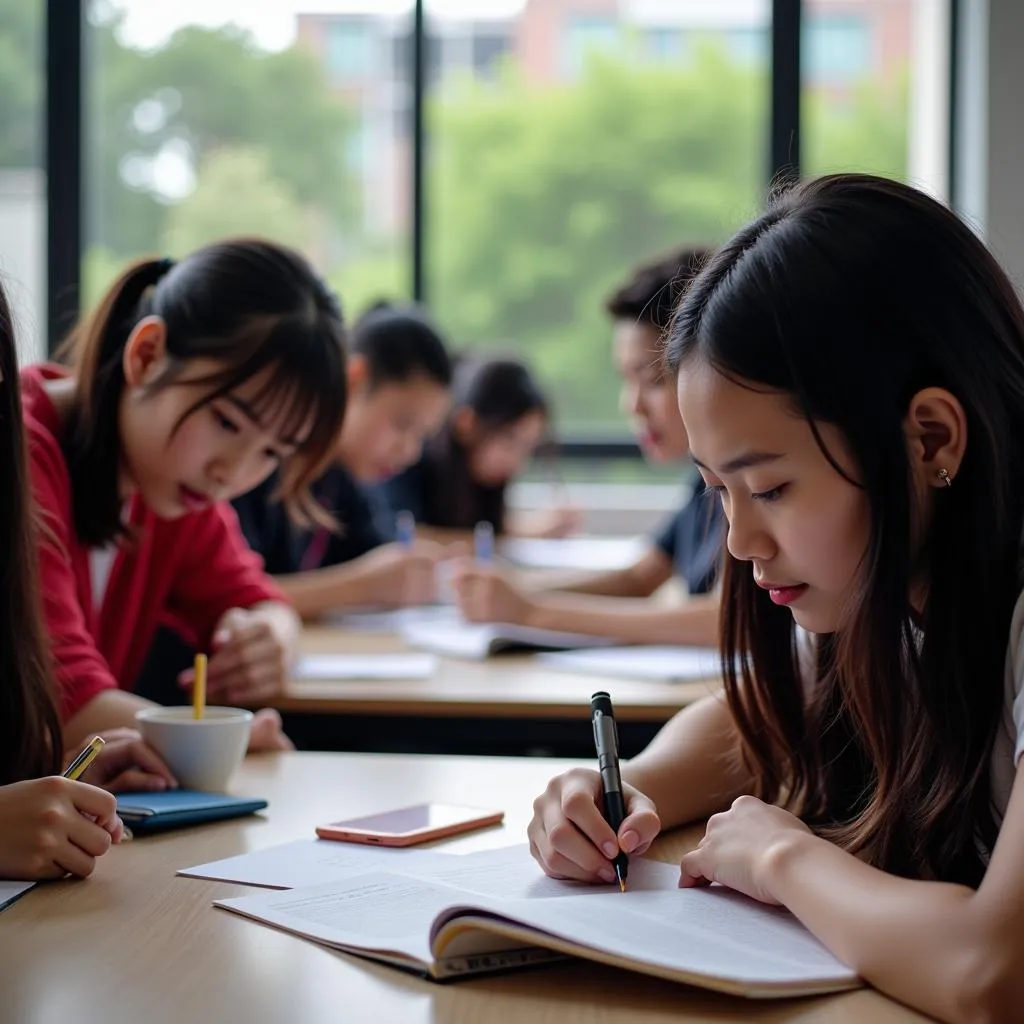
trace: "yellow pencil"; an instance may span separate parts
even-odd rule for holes
[[[77,780],[87,769],[106,743],[101,737],[95,736],[73,761],[64,772],[63,776],[71,780]]]
[[[198,720],[203,718],[206,698],[207,656],[202,653],[197,653],[195,657],[194,668],[193,705],[193,718]]]

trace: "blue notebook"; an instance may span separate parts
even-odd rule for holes
[[[117,811],[123,822],[136,834],[152,832],[247,815],[266,808],[268,801],[180,789],[156,792],[121,793],[117,795]]]

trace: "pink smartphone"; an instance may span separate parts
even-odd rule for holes
[[[503,821],[503,811],[491,811],[456,805],[430,803],[412,806],[378,814],[330,823],[316,828],[317,835],[324,839],[397,847],[409,846],[498,824]]]

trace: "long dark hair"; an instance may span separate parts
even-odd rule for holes
[[[37,573],[35,523],[31,507],[15,341],[11,312],[3,290],[0,286],[0,499],[0,699],[0,785],[58,771],[62,750],[60,723],[53,696],[51,668],[44,639]]]
[[[527,366],[514,358],[464,358],[456,365],[452,387],[453,401],[452,413],[445,428],[427,447],[427,457],[433,468],[433,485],[426,496],[425,521],[431,525],[470,530],[480,521],[489,522],[498,535],[505,530],[507,483],[485,484],[473,479],[469,465],[471,452],[455,434],[453,422],[461,409],[472,410],[482,439],[512,425],[529,413],[539,411],[548,417],[550,404]]]
[[[270,367],[275,371],[255,401],[256,413],[282,414],[283,431],[295,434],[312,415],[312,429],[295,455],[281,469],[281,495],[290,512],[301,522],[321,518],[308,487],[330,460],[346,405],[343,321],[337,300],[298,252],[258,239],[235,239],[212,244],[173,265],[167,260],[144,260],[132,265],[113,285],[91,317],[74,329],[63,349],[78,383],[63,439],[72,483],[76,534],[86,544],[100,547],[122,533],[118,479],[120,460],[118,410],[124,387],[123,351],[131,331],[145,316],[156,315],[165,321],[169,368],[150,387],[154,390],[182,382],[187,361],[201,356],[217,360],[223,368],[196,382],[210,386],[212,392],[185,413],[182,419]]]
[[[888,871],[978,885],[985,869],[978,845],[991,849],[997,833],[990,781],[992,750],[1003,707],[1006,648],[1013,610],[1021,589],[1020,549],[1024,499],[1024,313],[1007,277],[975,234],[943,206],[910,187],[867,175],[835,175],[797,186],[726,244],[698,276],[680,305],[666,344],[668,365],[676,371],[699,359],[738,383],[784,393],[815,431],[823,451],[840,473],[814,425],[833,423],[843,434],[870,509],[870,531],[861,576],[839,631],[816,639],[817,679],[805,707],[793,619],[754,584],[749,567],[727,556],[722,605],[723,663],[727,696],[763,798],[784,800],[824,834]],[[932,385],[955,394],[966,413],[968,443],[953,488],[937,490],[927,535],[916,549],[912,537],[915,497],[902,422],[913,394]],[[923,565],[927,592],[918,630],[910,605],[909,591]]]

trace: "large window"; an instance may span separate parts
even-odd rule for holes
[[[0,274],[15,317],[19,354],[23,361],[36,360],[45,352],[46,316],[46,187],[43,161],[44,50],[44,6],[42,0],[0,0]]]
[[[421,220],[413,208],[415,94],[413,70],[414,0],[176,0],[87,0],[85,137],[87,182],[83,297],[90,302],[127,260],[152,252],[176,256],[225,233],[261,233],[302,248],[335,286],[353,316],[374,299],[409,296],[413,279],[413,238],[420,238],[425,298],[458,348],[511,349],[533,363],[553,395],[561,434],[581,440],[624,436],[602,300],[633,264],[679,245],[718,242],[761,208],[769,173],[771,0],[425,0],[425,125]],[[948,155],[948,0],[804,0],[802,20],[802,166],[805,174],[858,168],[892,174],[943,193]],[[19,45],[1,63],[17,111],[32,101],[20,68],[33,44]],[[43,1],[0,0],[12,27]],[[15,124],[3,145],[25,147]]]
[[[381,297],[403,297],[409,293],[408,78],[396,67],[394,39],[409,34],[411,4],[390,4],[387,17],[371,13],[306,15],[304,3],[152,3],[148,0],[93,0],[88,6],[85,134],[88,175],[84,296],[90,302],[128,260],[153,252],[177,257],[220,236],[256,233],[300,248],[338,289],[349,310]]]
[[[499,68],[486,74],[463,62],[445,64],[428,100],[427,285],[432,307],[459,346],[510,350],[527,356],[552,392],[562,433],[576,437],[625,436],[610,348],[611,329],[602,307],[604,299],[634,263],[684,244],[719,242],[759,208],[767,175],[769,1],[717,0],[713,3],[597,3],[592,0],[541,0],[476,6],[477,18],[451,16],[444,0],[427,0],[431,40],[443,40],[446,53],[471,52],[476,35],[507,37]]]
[[[920,185],[944,197],[947,191],[949,67],[949,5],[947,0],[805,0],[803,23],[803,168],[805,175],[844,170],[862,170],[885,174]]]

